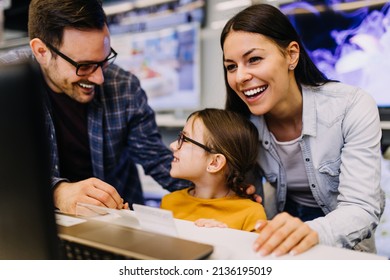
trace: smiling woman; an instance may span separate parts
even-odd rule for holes
[[[230,19],[222,30],[220,41],[223,53],[225,82],[227,91],[226,109],[234,111],[247,117],[255,124],[259,132],[258,138],[260,145],[258,161],[266,180],[275,189],[277,213],[282,211],[267,223],[263,223],[254,246],[263,256],[272,253],[279,256],[286,253],[299,254],[317,243],[366,251],[375,252],[374,234],[384,208],[384,199],[380,184],[381,152],[380,148],[381,130],[378,111],[374,99],[366,92],[361,89],[337,82],[327,78],[316,66],[308,55],[298,34],[289,20],[278,8],[264,3],[246,8]],[[291,233],[284,239],[285,232]]]

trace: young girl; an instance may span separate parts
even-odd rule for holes
[[[213,226],[226,227],[249,231],[254,231],[256,222],[260,220],[265,220],[266,216],[262,205],[249,199],[246,193],[247,185],[244,180],[246,173],[255,166],[258,152],[258,132],[253,124],[238,114],[233,112],[219,109],[204,109],[193,113],[188,117],[187,122],[177,141],[173,142],[170,146],[174,154],[170,173],[172,177],[189,180],[193,183],[191,187],[171,193],[163,197],[161,204],[161,208],[173,211],[175,218],[193,221],[199,226]]]

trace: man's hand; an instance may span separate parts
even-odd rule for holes
[[[299,219],[290,215],[285,212],[276,215],[271,221],[259,221],[255,228],[259,234],[259,236],[253,246],[254,250],[258,252],[263,256],[265,256],[272,253],[273,255],[278,256],[288,253],[296,255],[308,250],[315,245],[319,243],[318,233],[310,228],[310,227]]]
[[[96,178],[90,178],[85,180],[73,183],[65,182],[61,182],[55,187],[53,195],[54,195],[54,205],[62,212],[70,214],[76,214],[76,206],[78,202],[118,209],[128,208],[128,204],[124,202],[114,187]]]

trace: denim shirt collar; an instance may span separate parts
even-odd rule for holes
[[[308,87],[302,86],[303,106],[303,113],[302,120],[303,124],[302,135],[316,136],[317,128],[317,120],[316,101],[315,94],[312,93],[316,89],[312,87]],[[269,143],[271,143],[271,136],[266,124],[265,120],[264,115],[257,116],[252,114],[249,119],[254,123],[258,130],[259,134],[259,139],[264,147],[268,148]]]

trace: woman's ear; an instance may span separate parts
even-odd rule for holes
[[[222,154],[212,154],[210,163],[209,163],[207,167],[207,171],[211,173],[216,173],[223,169],[226,164],[226,157]]]
[[[44,42],[38,38],[35,38],[30,41],[30,46],[33,53],[38,63],[42,65],[47,64],[51,57],[51,53],[50,51]]]
[[[289,69],[291,70],[295,68],[298,63],[300,54],[300,48],[299,44],[295,41],[292,41],[289,45],[287,49],[287,54],[290,61],[289,62]]]

